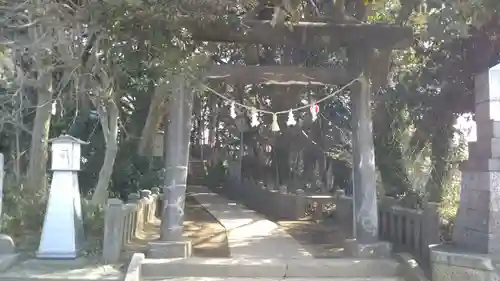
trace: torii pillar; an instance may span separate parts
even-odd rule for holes
[[[157,258],[176,258],[181,257],[183,258],[191,256],[191,245],[190,241],[183,238],[183,225],[184,217],[185,197],[187,186],[187,179],[189,159],[191,120],[192,113],[194,92],[192,88],[186,85],[186,80],[179,76],[175,81],[177,89],[173,91],[169,102],[168,109],[169,114],[168,121],[164,124],[169,128],[165,128],[166,135],[165,140],[165,175],[163,193],[163,208],[161,214],[161,218],[160,241],[149,242],[149,248],[148,257]]]
[[[370,59],[373,52],[372,47],[360,45],[348,47],[348,56],[349,68],[354,77],[358,77],[358,81],[350,87],[352,104],[352,143],[353,165],[353,229],[354,239],[347,239],[345,249],[347,255],[364,258],[365,257],[387,257],[391,255],[392,251],[392,244],[379,240],[379,229],[377,200],[376,173],[372,124],[371,103],[371,95],[372,95],[368,68]]]

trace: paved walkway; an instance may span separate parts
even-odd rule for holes
[[[206,210],[224,226],[226,230],[231,257],[236,258],[300,258],[313,259],[312,255],[293,238],[275,223],[268,220],[254,211],[248,209],[244,206],[235,202],[229,200],[215,193],[211,192],[208,188],[201,186],[189,186],[188,191],[189,195],[199,202]]]

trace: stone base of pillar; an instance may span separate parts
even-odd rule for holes
[[[364,258],[386,258],[391,257],[392,253],[392,244],[388,242],[382,241],[374,243],[367,244],[363,244],[359,242],[355,239],[347,239],[344,243],[344,248],[346,255],[351,257]]]
[[[8,235],[4,234],[0,234],[0,255],[7,254],[14,254],[15,250],[15,245],[13,239]]]
[[[148,247],[148,252],[147,257],[150,258],[189,258],[192,252],[192,248],[191,241],[185,240],[180,241],[161,241],[149,242]]]
[[[496,281],[500,280],[500,276],[495,266],[498,262],[498,256],[495,260],[492,256],[485,254],[481,254],[455,248],[453,245],[430,245],[431,255],[431,260],[432,280],[447,281],[451,281],[462,280],[466,281],[471,280],[492,281]]]
[[[20,254],[16,253],[15,252],[15,245],[13,239],[8,235],[4,234],[0,234],[0,272],[3,272],[12,267],[13,265],[19,261]]]

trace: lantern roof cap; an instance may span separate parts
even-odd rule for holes
[[[89,144],[89,142],[86,142],[67,134],[63,134],[58,137],[50,139],[49,142],[52,143],[70,143],[85,144]]]

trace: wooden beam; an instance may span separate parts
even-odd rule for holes
[[[295,23],[290,26],[280,26],[272,27],[270,21],[246,20],[242,22],[230,23],[223,21],[216,21],[203,23],[190,19],[184,19],[179,23],[191,32],[194,40],[203,41],[245,43],[255,43],[272,45],[289,44],[297,44],[297,46],[332,46],[337,47],[355,44],[360,44],[367,45],[373,48],[403,48],[408,46],[411,42],[413,38],[412,28],[386,24],[345,23],[313,22],[299,22]]]
[[[253,84],[292,85],[332,85],[348,83],[352,79],[344,68],[337,67],[333,68],[310,68],[294,66],[252,66],[230,65],[214,65],[206,72],[206,77],[211,80],[221,80],[225,83],[234,84],[242,84],[246,85]]]

